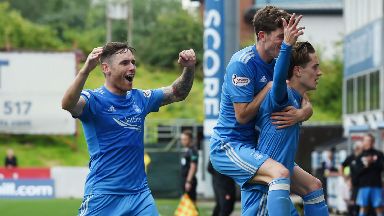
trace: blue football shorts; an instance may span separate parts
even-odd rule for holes
[[[217,171],[232,178],[241,188],[245,187],[247,182],[255,175],[260,166],[270,157],[267,155],[259,152],[256,148],[256,144],[227,141],[226,139],[219,140],[215,138],[211,138],[210,143],[210,159],[213,166]]]
[[[358,190],[358,192],[356,202],[359,206],[366,207],[371,206],[375,208],[383,206],[383,197],[382,189],[379,187],[363,187]]]
[[[97,194],[85,196],[81,205],[79,209],[79,216],[97,216],[112,215],[117,216],[121,215],[130,216],[158,216],[159,214],[150,190],[145,191],[140,193],[129,195],[102,194],[99,195]]]

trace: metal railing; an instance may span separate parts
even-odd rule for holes
[[[179,151],[180,147],[179,140],[180,135],[183,130],[187,129],[191,130],[195,139],[197,139],[198,127],[202,125],[198,123],[193,119],[150,119],[145,122],[144,141],[145,147],[147,152],[162,151]]]

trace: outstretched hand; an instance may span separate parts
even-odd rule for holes
[[[83,68],[87,71],[89,72],[93,70],[96,67],[98,63],[103,50],[103,48],[101,47],[97,47],[92,50],[92,51],[88,56],[85,63]]]
[[[295,13],[293,13],[288,23],[287,22],[284,18],[282,18],[283,22],[284,34],[284,42],[288,44],[289,45],[294,45],[297,40],[297,39],[299,36],[304,34],[303,29],[305,29],[305,27],[297,27],[297,26],[300,21],[302,17],[302,15],[301,15],[296,18],[296,17]]]
[[[178,62],[181,66],[186,67],[191,67],[195,66],[196,62],[196,58],[195,53],[193,49],[188,49],[190,50],[184,50],[179,53],[179,57]]]

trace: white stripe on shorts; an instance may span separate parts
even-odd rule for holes
[[[81,205],[81,210],[79,216],[84,216],[87,212],[88,208],[88,204],[92,196],[92,195],[88,197],[87,198]]]
[[[267,193],[264,193],[262,196],[259,206],[257,214],[257,216],[265,216],[269,215],[267,213],[267,209],[266,205],[267,201]]]
[[[230,159],[233,162],[243,169],[250,173],[251,174],[255,174],[257,170],[255,167],[243,160],[238,156],[234,150],[230,145],[231,144],[227,143],[221,148],[224,148],[226,152],[226,154]]]

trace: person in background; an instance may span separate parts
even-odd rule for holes
[[[12,149],[8,149],[6,154],[5,161],[4,163],[6,168],[10,169],[15,168],[18,166],[17,157],[15,155],[13,150]]]
[[[358,189],[357,175],[358,169],[358,158],[362,152],[363,150],[362,142],[358,141],[357,141],[354,146],[353,153],[348,156],[347,157],[341,165],[339,171],[340,175],[344,177],[345,181],[350,185],[351,189],[350,197],[349,198],[347,203],[348,205],[348,214],[351,216],[357,216],[359,211],[359,208],[357,204],[356,206],[356,200]]]
[[[363,137],[363,151],[357,160],[359,168],[357,176],[357,183],[359,187],[357,195],[356,204],[360,206],[359,216],[368,216],[369,207],[374,207],[377,216],[384,216],[383,207],[382,182],[381,176],[383,169],[384,156],[382,152],[374,149],[375,138],[372,134],[368,134]]]
[[[325,154],[326,154],[324,159],[322,163],[321,162],[320,175],[320,179],[324,187],[324,196],[327,201],[328,192],[327,189],[327,178],[331,176],[337,176],[338,174],[338,169],[336,168],[334,154],[335,156],[334,152],[337,151],[333,148],[330,148],[332,149],[326,151]]]
[[[182,189],[183,193],[187,193],[192,201],[196,202],[197,192],[196,193],[197,181],[196,177],[198,158],[198,153],[196,148],[193,142],[193,138],[192,131],[186,130],[181,133],[180,139],[183,149],[181,159],[181,169]]]
[[[230,216],[234,209],[234,207],[236,199],[236,187],[235,183],[233,179],[216,171],[213,167],[211,162],[209,160],[208,167],[208,171],[212,176],[212,184],[214,192],[215,200],[216,203],[212,213],[212,216]]]

